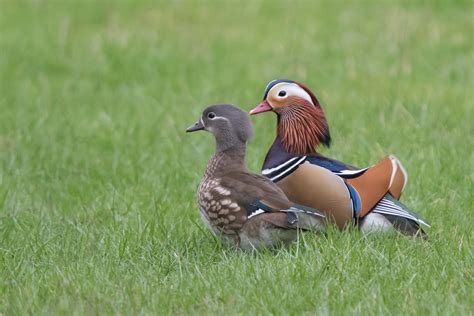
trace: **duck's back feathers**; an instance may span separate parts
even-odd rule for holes
[[[355,170],[359,169],[353,166],[342,162],[335,159],[329,158],[318,154],[316,155],[311,155],[307,156],[307,161],[311,163],[312,164],[317,165],[324,168],[329,170],[337,174],[344,174],[345,171],[350,170]]]
[[[277,210],[290,208],[292,204],[280,188],[267,178],[258,175],[252,174],[243,171],[241,172],[233,172],[227,174],[221,178],[221,184],[226,187],[232,188],[232,196],[238,205],[246,206],[249,210],[253,211],[254,205],[256,201],[260,201],[266,205],[271,210]]]

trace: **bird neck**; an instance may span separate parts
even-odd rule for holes
[[[234,163],[245,165],[246,145],[245,143],[237,143],[237,144],[222,151],[225,155],[234,161]]]
[[[281,137],[277,135],[275,140],[266,155],[262,169],[267,169],[272,168],[281,164],[287,161],[292,158],[297,157],[298,155],[288,152],[283,145]]]
[[[246,171],[248,170],[245,163],[246,148],[246,144],[241,142],[236,142],[231,146],[221,147],[217,146],[217,150],[209,163],[208,168],[212,166],[212,172],[217,172],[242,171]]]
[[[282,147],[289,153],[295,155],[307,155],[316,153],[316,148],[321,144],[329,147],[331,139],[327,122],[322,108],[305,102],[290,104],[279,111],[277,132],[280,139]]]

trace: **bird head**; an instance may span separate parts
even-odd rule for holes
[[[218,150],[224,150],[237,144],[244,144],[252,137],[253,129],[248,114],[244,111],[230,104],[220,104],[207,107],[203,112],[200,119],[193,125],[186,129],[186,132],[193,132],[201,130],[205,130],[212,133],[215,136]]]
[[[314,94],[303,84],[290,80],[272,80],[266,87],[264,92],[263,101],[256,107],[249,112],[252,115],[269,111],[276,112],[278,119],[278,128],[277,132],[286,150],[292,153],[304,155],[314,153],[317,146],[321,144],[329,147],[331,139],[327,122],[323,110]]]

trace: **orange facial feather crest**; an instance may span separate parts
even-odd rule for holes
[[[278,134],[281,138],[283,145],[288,152],[300,155],[312,154],[316,152],[316,147],[322,144],[330,146],[330,138],[328,126],[323,110],[320,106],[314,106],[306,101],[296,97],[290,97],[288,100],[288,105],[278,110],[279,117],[278,130]]]

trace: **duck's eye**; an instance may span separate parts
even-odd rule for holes
[[[214,112],[209,112],[211,113],[208,113],[207,117],[210,119],[214,119],[216,116]]]
[[[283,97],[287,95],[286,91],[285,90],[281,90],[280,92],[279,90],[278,96]]]

